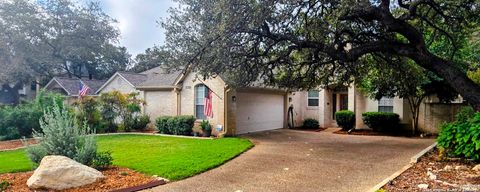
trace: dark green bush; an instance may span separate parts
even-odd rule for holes
[[[173,118],[170,116],[161,116],[163,117],[158,117],[156,120],[156,126],[159,132],[163,134],[171,134],[169,128],[169,124],[167,123],[170,118]]]
[[[16,106],[4,106],[0,108],[0,138],[9,139],[18,139],[23,136],[27,137],[31,137],[33,130],[37,131],[41,131],[39,121],[43,115],[43,111],[46,110],[51,109],[55,102],[59,107],[64,107],[62,97],[57,94],[41,92],[40,91],[36,99],[32,101],[20,104]]]
[[[394,113],[388,112],[366,112],[362,114],[362,118],[365,124],[372,129],[376,131],[384,131],[389,132],[396,131],[397,128],[399,128],[399,124],[400,118],[399,120],[399,115]]]
[[[145,130],[145,129],[150,122],[150,116],[146,115],[141,115],[135,118],[135,120],[134,129],[137,130]]]
[[[113,157],[112,159],[111,152],[97,152],[96,156],[94,158],[92,163],[92,167],[98,169],[102,169],[107,168],[107,167],[112,165]]]
[[[338,126],[342,128],[342,130],[349,130],[355,127],[355,116],[354,112],[347,110],[340,110],[342,111],[338,111],[335,113],[336,121],[338,125]]]
[[[319,124],[318,120],[310,118],[306,118],[305,120],[304,118],[303,124],[303,128],[310,129],[317,129],[319,128]]]
[[[478,161],[480,160],[480,112],[474,113],[472,108],[464,108],[456,117],[456,121],[449,123],[444,123],[441,128],[441,130],[437,139],[439,147],[443,149],[446,154],[451,156],[460,157],[471,159]]]
[[[160,133],[164,134],[183,135],[190,135],[192,132],[195,120],[196,120],[194,116],[177,116],[173,117],[165,116],[164,117],[160,117],[156,119],[157,130],[158,129]]]
[[[17,129],[18,128],[12,127],[0,127],[0,141],[8,140],[12,140],[21,138],[21,136]]]

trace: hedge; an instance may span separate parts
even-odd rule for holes
[[[159,132],[163,134],[184,135],[191,135],[196,118],[193,116],[164,116],[156,119],[156,125]]]
[[[355,127],[355,116],[354,112],[347,110],[340,110],[342,111],[338,111],[335,113],[336,121],[339,127],[343,128],[341,129],[347,131]]]
[[[399,123],[400,119],[398,114],[389,112],[366,112],[362,114],[362,118],[365,124],[369,127],[376,131],[384,131],[389,132],[396,131],[397,128],[399,128]]]

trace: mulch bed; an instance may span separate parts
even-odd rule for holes
[[[480,171],[473,171],[472,168],[477,164],[470,161],[457,159],[440,161],[438,159],[438,150],[434,150],[429,152],[419,159],[419,162],[414,165],[392,181],[384,186],[383,189],[387,191],[428,191],[480,191]],[[435,175],[436,175],[436,180],[431,180],[427,172],[429,171]],[[421,189],[417,186],[420,184],[428,184],[428,189]],[[451,169],[444,170],[447,165],[451,166]]]
[[[127,168],[111,167],[101,171],[106,177],[106,179],[99,181],[95,183],[80,187],[64,190],[66,192],[73,192],[96,191],[103,192],[132,187],[147,184],[158,180],[154,177],[148,176],[143,174]],[[9,173],[0,175],[0,183],[4,180],[10,183],[10,185],[6,191],[24,192],[28,192],[35,191],[28,188],[26,184],[27,180],[34,172],[22,172],[20,173]]]
[[[0,151],[5,150],[7,150],[19,148],[24,146],[24,145],[21,140],[11,140],[9,141],[0,141]],[[34,139],[27,139],[28,143],[31,144],[35,144],[38,142]]]
[[[326,130],[326,128],[311,129],[307,129],[299,127],[300,128],[290,128],[293,130],[303,131],[314,132],[318,132]]]
[[[338,134],[351,135],[355,135],[374,136],[391,136],[408,137],[427,138],[435,138],[435,135],[421,135],[419,134],[415,135],[411,135],[413,134],[406,132],[408,131],[395,133],[395,132],[390,133],[380,132],[374,131],[370,129],[356,129],[349,133],[347,132],[349,131],[341,130],[341,129],[332,133]]]

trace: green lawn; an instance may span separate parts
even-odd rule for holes
[[[127,167],[150,175],[156,175],[167,178],[171,180],[177,180],[192,176],[218,166],[231,159],[248,149],[253,145],[249,140],[237,138],[227,138],[211,140],[206,140],[182,138],[141,135],[111,135],[107,136],[98,136],[99,151],[111,151],[114,159],[113,164],[123,167]],[[24,171],[31,169],[31,163],[28,159],[23,149],[9,152],[0,152],[0,173]]]

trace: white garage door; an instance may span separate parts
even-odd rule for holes
[[[254,93],[237,93],[237,134],[275,129],[283,128],[284,116],[284,96],[276,94]]]

